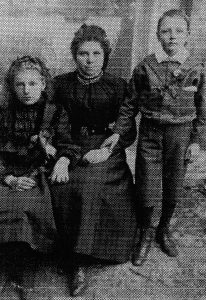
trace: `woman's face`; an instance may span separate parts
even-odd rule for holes
[[[93,41],[86,41],[79,46],[76,57],[76,64],[78,69],[83,73],[88,76],[94,76],[98,75],[101,71],[103,66],[104,60],[104,52],[99,42]]]
[[[45,82],[42,77],[40,73],[36,70],[34,69],[29,69],[27,70],[21,70],[15,74],[14,79],[14,90],[19,101],[26,105],[30,105],[35,103],[39,101],[42,92],[45,88]]]

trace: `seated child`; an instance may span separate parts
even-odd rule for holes
[[[55,155],[55,149],[47,141],[52,137],[52,133],[48,128],[54,108],[49,102],[50,82],[50,75],[45,65],[40,59],[28,56],[24,56],[15,60],[11,65],[9,69],[6,82],[8,90],[8,99],[6,122],[6,126],[7,133],[1,141],[0,154],[1,161],[0,180],[0,239],[1,249],[6,249],[5,252],[10,263],[10,280],[15,282],[17,286],[22,285],[22,273],[26,257],[25,249],[33,248],[33,250],[46,251],[51,250],[55,235],[55,226],[53,216],[50,194],[45,176],[46,163],[51,155]]]

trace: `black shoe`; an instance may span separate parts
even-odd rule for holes
[[[11,282],[11,286],[13,287],[16,292],[17,296],[18,294],[19,300],[27,300],[27,296],[26,298],[27,293],[26,289],[21,285],[20,285],[15,282]]]
[[[77,296],[85,290],[86,286],[86,268],[82,267],[77,267],[73,270],[73,274],[71,274],[70,292],[70,295],[73,296]]]
[[[140,241],[139,242],[134,248],[132,256],[132,264],[135,266],[140,266],[146,261],[148,253],[149,253],[153,239],[153,229],[151,228],[144,228],[146,229],[141,229],[140,237]]]
[[[168,227],[158,227],[156,231],[156,234],[155,239],[156,243],[160,246],[161,250],[166,254],[171,257],[176,257],[178,254],[178,249],[177,251],[176,245],[173,239],[172,238],[171,234],[169,231]]]

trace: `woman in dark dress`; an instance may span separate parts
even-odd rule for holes
[[[43,63],[39,59],[27,56],[14,60],[9,70],[6,82],[8,90],[8,104],[5,110],[4,127],[5,133],[1,135],[0,156],[1,160],[0,179],[0,247],[9,262],[10,278],[16,288],[20,287],[22,283],[22,274],[26,257],[30,249],[47,252],[51,250],[55,235],[55,226],[53,216],[50,194],[45,177],[45,163],[49,156],[55,154],[55,149],[47,142],[52,133],[47,128],[50,122],[54,109],[53,105],[49,103],[49,83],[50,77],[47,69]]]
[[[135,225],[133,206],[133,182],[132,175],[126,161],[125,148],[133,142],[136,136],[135,125],[125,140],[121,140],[111,154],[107,148],[101,148],[102,144],[107,137],[111,135],[113,126],[118,116],[119,107],[126,97],[126,83],[123,79],[115,77],[105,72],[110,52],[110,44],[103,29],[95,25],[88,26],[84,24],[76,33],[71,45],[71,51],[77,67],[76,71],[56,77],[55,100],[61,111],[60,124],[63,129],[68,123],[68,134],[70,142],[66,143],[56,140],[57,155],[61,157],[56,163],[51,178],[53,182],[52,191],[56,216],[56,223],[66,257],[69,261],[74,260],[72,252],[79,255],[75,257],[84,257],[88,262],[91,257],[103,261],[121,263],[129,260]],[[80,291],[82,281],[77,279],[80,268],[76,268],[75,276],[71,286],[71,294],[75,295]],[[77,258],[76,263],[80,263]]]

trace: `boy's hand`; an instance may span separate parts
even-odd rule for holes
[[[119,134],[115,133],[114,134],[107,138],[103,143],[100,148],[102,148],[107,147],[109,152],[112,152],[113,148],[115,147],[119,140],[120,136]]]
[[[69,159],[65,157],[61,157],[56,163],[53,170],[52,174],[51,174],[50,178],[53,183],[56,182],[61,183],[65,183],[69,181],[69,176],[68,167],[70,163],[70,161]]]
[[[109,157],[110,157],[111,153],[108,149],[108,148],[105,147],[100,149],[91,150],[87,153],[84,155],[83,160],[90,162],[88,163],[92,163],[94,164],[106,161]]]
[[[185,159],[189,161],[189,162],[193,162],[193,161],[197,160],[200,152],[200,148],[199,144],[195,143],[191,144],[188,148],[186,152]]]

